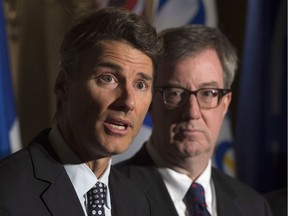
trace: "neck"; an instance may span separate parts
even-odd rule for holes
[[[151,138],[147,145],[147,149],[152,158],[158,167],[169,168],[179,173],[180,173],[184,174],[188,176],[193,180],[197,179],[203,172],[207,166],[209,162],[211,156],[207,153],[202,153],[204,154],[190,156],[176,155],[175,152],[161,152],[152,142]]]
[[[201,156],[195,156],[193,157],[192,157],[180,160],[176,163],[170,165],[170,168],[176,171],[177,172],[187,175],[188,177],[194,181],[202,174],[208,165],[209,161],[209,158],[204,158]]]
[[[103,158],[92,161],[86,162],[86,165],[90,168],[97,178],[98,179],[100,178],[105,171],[109,165],[109,162],[110,158],[106,157],[108,158]]]
[[[73,133],[69,130],[69,127],[65,127],[66,125],[62,122],[58,122],[58,128],[62,136],[66,143],[75,154],[79,160],[72,162],[75,163],[86,163],[86,164],[91,170],[95,175],[97,178],[101,177],[101,176],[109,165],[109,162],[111,157],[107,157],[91,155],[89,156],[85,150],[82,146],[76,143]]]

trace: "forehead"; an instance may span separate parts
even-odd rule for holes
[[[148,61],[152,63],[152,61],[149,56],[148,56],[143,52],[137,49],[128,43],[129,42],[122,41],[106,40],[108,41],[103,41],[99,44],[101,52],[100,53],[100,58],[115,58],[127,61],[128,62],[142,63]]]
[[[94,70],[99,66],[103,65],[110,66],[114,69],[119,71],[123,70],[134,70],[148,74],[152,76],[153,72],[153,67],[151,58],[144,53],[125,42],[120,41],[106,40],[108,41],[103,41],[97,44],[93,47],[87,50],[82,56],[80,66],[80,70]]]
[[[176,85],[190,89],[202,87],[208,84],[212,84],[216,87],[223,87],[223,70],[219,58],[215,50],[210,49],[206,49],[193,55],[183,57],[174,61],[169,60],[164,61],[160,68],[159,73],[157,77],[157,85],[163,86],[168,85]]]

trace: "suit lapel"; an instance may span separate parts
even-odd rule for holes
[[[228,183],[225,182],[225,181],[218,172],[220,172],[213,168],[212,171],[212,177],[215,188],[216,196],[217,210],[217,214],[223,216],[231,216],[229,215],[238,216],[242,216],[241,211],[237,205],[237,202],[235,201],[237,197],[235,192],[234,192],[233,188],[230,187]]]
[[[150,215],[150,206],[148,201],[144,194],[134,187],[132,183],[129,180],[113,167],[111,169],[109,179],[109,188],[111,196],[112,215],[121,216],[136,216],[134,215],[145,216]]]
[[[147,195],[151,201],[152,205],[152,211],[157,212],[157,209],[161,209],[161,215],[178,216],[178,214],[171,199],[168,191],[158,171],[154,173],[156,174],[151,176],[150,181],[150,183],[148,179],[148,183],[147,187],[145,191]],[[162,206],[156,205],[155,206],[156,203],[163,204]]]
[[[71,183],[67,176],[64,172],[62,172],[57,180],[49,186],[42,196],[45,203],[47,207],[52,214],[54,216],[61,216],[65,215],[74,216],[84,216],[83,208],[82,207],[77,196]]]
[[[33,163],[35,176],[38,180],[43,182],[43,186],[42,197],[43,201],[53,216],[64,216],[62,215],[79,216],[84,215],[83,209],[80,203],[76,193],[72,184],[62,164],[58,160],[56,155],[54,151],[49,144],[46,136],[40,136],[36,141],[29,146],[29,149]]]
[[[134,184],[138,184],[138,187],[143,189],[149,199],[151,203],[152,212],[156,212],[156,215],[174,216],[179,216],[175,208],[172,200],[166,187],[164,182],[153,161],[146,149],[145,144],[139,151],[131,160],[133,165],[137,165],[135,171],[132,166],[129,171],[130,179],[136,183]]]
[[[129,207],[130,203],[129,204],[129,199],[126,199],[126,193],[125,189],[122,185],[121,187],[121,181],[119,178],[119,176],[115,175],[113,169],[111,169],[109,177],[109,188],[111,196],[111,204],[112,208],[111,211],[112,215],[125,215],[126,212],[129,211]]]

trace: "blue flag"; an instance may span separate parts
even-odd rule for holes
[[[237,172],[239,178],[257,190],[263,193],[286,186],[287,182],[287,100],[287,93],[286,89],[287,81],[287,35],[286,12],[287,4],[286,0],[249,0],[247,3],[246,34],[245,38],[244,55],[241,62],[243,62],[241,76],[237,111],[236,140],[236,150]]]
[[[216,11],[215,0],[211,0],[207,1],[203,0],[194,1],[188,0],[182,0],[178,1],[172,0],[159,0],[155,1],[154,10],[154,18],[153,23],[158,31],[168,28],[173,27],[177,27],[190,24],[203,24],[215,27],[217,24],[217,15]]]
[[[18,122],[16,116],[13,91],[11,79],[10,75],[9,62],[8,52],[7,45],[7,40],[5,28],[5,24],[3,4],[3,0],[0,0],[0,159],[19,149],[20,145],[19,139],[20,141]]]

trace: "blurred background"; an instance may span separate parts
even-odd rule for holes
[[[85,9],[96,10],[103,7],[112,6],[123,7],[145,17],[159,31],[165,28],[198,23],[220,28],[236,48],[240,59],[239,66],[233,88],[233,98],[230,110],[224,121],[213,160],[214,166],[248,184],[261,193],[287,187],[287,0],[244,0],[240,1],[222,0],[100,0],[0,0],[0,131],[0,159],[28,145],[30,140],[41,130],[54,125],[55,99],[53,92],[53,84],[58,72],[59,47],[64,34],[77,11]],[[152,123],[147,115],[140,132],[128,152],[113,159],[115,163],[128,157],[140,148],[143,142],[150,134]]]

